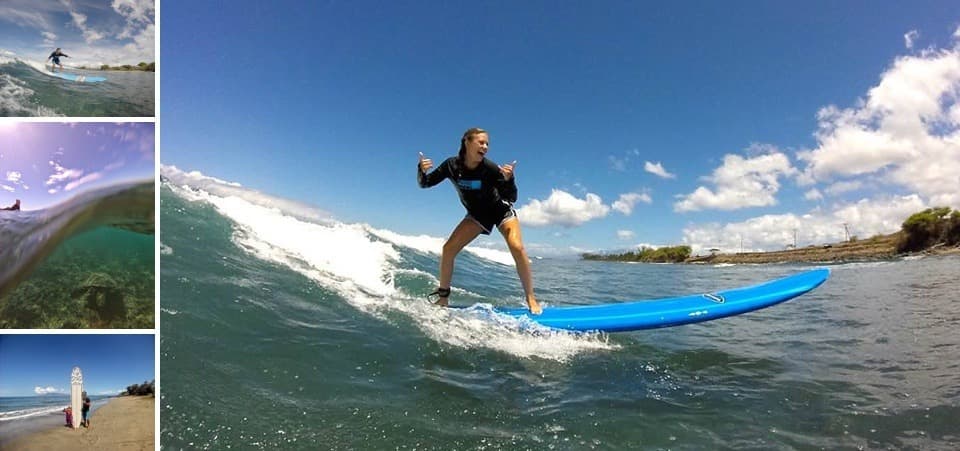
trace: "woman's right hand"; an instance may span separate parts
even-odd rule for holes
[[[434,166],[431,159],[425,157],[422,152],[419,152],[419,167],[421,172],[426,173]]]

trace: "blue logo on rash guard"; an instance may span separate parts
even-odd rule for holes
[[[477,190],[481,189],[481,180],[460,180],[456,182],[458,186],[463,189],[473,190]]]

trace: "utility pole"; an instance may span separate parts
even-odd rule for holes
[[[793,246],[795,250],[797,247],[797,241],[798,229],[796,228],[793,229],[794,233],[794,241]]]
[[[845,234],[845,241],[848,242],[849,242],[849,234],[848,225],[847,223],[843,223],[844,230]]]

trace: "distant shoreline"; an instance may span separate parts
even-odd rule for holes
[[[913,252],[897,252],[897,244],[901,239],[902,231],[887,235],[879,235],[869,239],[810,246],[796,249],[756,252],[721,253],[691,256],[671,262],[679,264],[759,264],[784,263],[838,263],[888,260],[911,255],[960,255],[960,245],[951,245],[938,244]],[[627,254],[603,256],[584,254],[581,259],[589,260],[637,262],[626,257]]]
[[[108,71],[131,72],[156,72],[155,63],[141,63],[137,65],[124,65],[116,66],[102,65],[99,67],[76,66],[77,69],[91,71]]]
[[[684,263],[690,264],[719,264],[723,263],[738,264],[793,263],[836,263],[886,260],[913,255],[945,255],[960,254],[960,246],[935,246],[915,252],[897,252],[897,243],[900,238],[900,231],[893,234],[855,241],[834,243],[818,246],[811,246],[804,248],[764,252],[751,252],[690,257]]]

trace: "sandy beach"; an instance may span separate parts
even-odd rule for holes
[[[91,428],[82,427],[76,430],[62,426],[21,437],[6,445],[3,449],[18,450],[87,449],[110,450],[155,450],[155,398],[151,396],[117,397],[92,413],[90,420]]]

